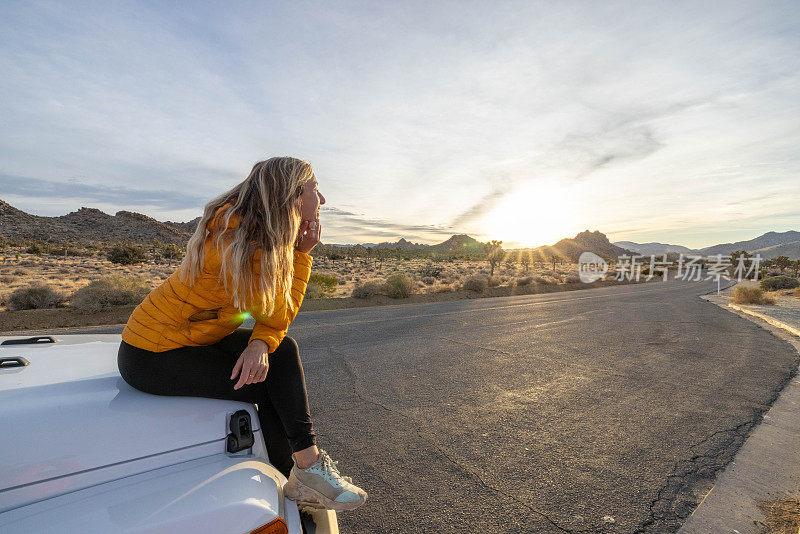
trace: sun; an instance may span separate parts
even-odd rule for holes
[[[480,224],[484,234],[491,239],[498,239],[518,247],[532,247],[554,243],[563,238],[575,235],[579,226],[577,203],[570,187],[560,186],[556,184],[548,187],[539,185],[524,187],[505,198],[490,212],[484,217]]]

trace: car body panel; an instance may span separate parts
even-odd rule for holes
[[[30,362],[28,366],[0,370],[0,428],[11,429],[11,446],[0,455],[0,492],[48,479],[55,479],[138,459],[208,444],[216,443],[218,452],[224,451],[230,415],[240,409],[249,410],[254,431],[259,429],[257,414],[253,404],[193,397],[169,397],[146,394],[129,386],[119,375],[116,362],[117,343],[94,342],[69,345],[52,344],[27,348],[23,345],[2,346],[0,356],[22,356]]]
[[[57,343],[38,343],[34,345],[0,345],[0,357],[24,357],[30,364],[23,367],[0,368],[0,424],[5,431],[0,441],[0,532],[80,531],[85,532],[247,532],[272,520],[278,513],[287,523],[290,533],[301,533],[300,518],[295,503],[283,498],[282,487],[287,479],[270,464],[254,404],[206,398],[150,395],[132,388],[119,375],[116,359],[121,337],[117,334],[96,335],[56,335]],[[252,448],[233,454],[225,450],[231,414],[243,409],[249,412],[256,444]],[[338,533],[336,512],[319,510],[312,514],[316,533]]]
[[[283,497],[279,484],[266,463],[249,458],[215,456],[197,459],[123,478],[15,509],[0,515],[0,531],[7,533],[29,533],[34,531],[97,533],[119,532],[148,534],[182,532],[248,532],[275,519],[286,505],[280,506]],[[296,514],[292,514],[292,522],[300,522]]]

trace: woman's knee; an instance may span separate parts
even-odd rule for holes
[[[296,341],[293,337],[286,335],[288,336],[284,336],[284,338],[281,344],[287,343],[287,344],[291,345],[292,349],[299,352],[299,347]]]
[[[287,370],[301,368],[299,349],[297,341],[286,335],[275,351],[269,355],[269,361],[270,367],[276,366]]]
[[[282,341],[279,345],[275,352],[278,352],[282,354],[290,354],[299,357],[299,347],[297,343],[293,338],[289,336],[285,336]]]

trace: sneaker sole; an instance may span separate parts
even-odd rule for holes
[[[347,503],[345,502],[338,502],[330,499],[323,494],[312,488],[302,484],[294,478],[290,478],[288,482],[284,485],[284,495],[297,502],[312,505],[318,503],[322,505],[326,508],[338,511],[348,511],[360,507],[366,500],[366,495],[359,501]]]

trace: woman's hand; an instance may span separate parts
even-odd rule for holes
[[[318,218],[313,220],[303,220],[301,223],[295,248],[305,253],[309,253],[321,240],[321,225]]]
[[[243,385],[255,383],[265,380],[269,369],[268,356],[268,345],[262,340],[254,339],[248,345],[237,360],[232,372],[231,379],[234,380],[239,373],[239,381],[233,386],[235,390],[241,388]]]

